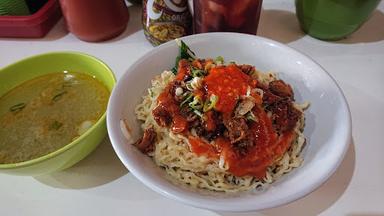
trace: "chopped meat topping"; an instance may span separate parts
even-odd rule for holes
[[[280,134],[286,131],[290,130],[294,128],[302,112],[299,111],[292,105],[293,101],[293,92],[291,86],[285,83],[281,80],[275,80],[270,82],[268,87],[264,86],[259,86],[264,90],[263,99],[263,104],[267,110],[272,113],[271,120],[272,120],[274,129]]]
[[[203,70],[204,68],[204,67],[206,60],[204,59],[196,59],[192,62],[192,66],[198,69]]]
[[[180,113],[184,118],[185,116],[186,121],[189,122],[195,122],[193,121],[198,120],[198,116],[194,113],[193,112],[189,107],[185,106],[184,106],[180,108]]]
[[[190,64],[187,60],[183,59],[181,59],[178,63],[178,69],[177,74],[175,78],[177,80],[181,80],[186,81],[190,79],[191,77],[191,71]]]
[[[274,94],[268,90],[264,90],[263,97],[263,104],[267,106],[277,102],[282,99],[281,97]]]
[[[159,126],[166,127],[170,125],[172,121],[172,119],[171,115],[168,111],[163,105],[160,104],[154,108],[152,112],[153,116],[155,120]]]
[[[294,128],[301,114],[295,107],[294,108],[290,99],[285,99],[274,103],[266,108],[272,112],[272,116],[271,116],[273,124],[275,130],[281,133],[292,129]]]
[[[269,83],[269,90],[274,94],[278,96],[283,97],[293,98],[293,92],[291,86],[285,83],[284,81],[280,80],[276,80]]]
[[[238,65],[238,66],[243,73],[250,75],[256,71],[255,67],[251,65],[248,65],[244,64],[242,65]]]
[[[205,130],[203,125],[199,124],[197,124],[194,126],[195,132],[196,130],[196,135],[207,140],[208,141],[212,141],[217,138],[223,135],[225,130],[226,130],[225,126],[222,124],[217,125],[215,130],[213,131],[209,131]]]
[[[153,127],[154,126],[151,126],[144,131],[143,137],[138,140],[134,145],[143,153],[148,153],[153,151],[154,149],[154,144],[156,137],[156,133]]]
[[[247,136],[243,139],[238,142],[233,144],[238,154],[243,155],[247,154],[249,148],[253,146],[254,146],[254,138],[251,133],[247,132]]]
[[[208,131],[215,131],[218,124],[220,124],[221,120],[221,117],[218,112],[214,111],[207,111],[209,112],[205,113],[203,121],[204,121],[204,129]]]
[[[225,119],[224,122],[225,128],[226,126],[227,131],[224,135],[228,138],[234,149],[240,155],[245,155],[252,146],[254,146],[254,139],[253,135],[250,131],[250,129],[244,117],[232,117],[234,118]]]
[[[232,144],[240,141],[246,137],[247,136],[248,126],[244,117],[237,117],[235,118],[225,118],[224,120],[224,124],[228,131],[228,137],[229,139]]]

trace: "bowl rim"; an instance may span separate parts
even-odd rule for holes
[[[219,211],[242,212],[260,210],[280,206],[294,201],[307,195],[322,185],[337,169],[343,160],[345,155],[352,140],[352,126],[351,113],[345,96],[342,90],[334,78],[317,62],[307,55],[289,46],[273,40],[255,35],[244,34],[242,33],[216,32],[214,33],[205,33],[192,35],[180,38],[181,40],[186,39],[194,40],[200,37],[224,37],[224,35],[230,38],[236,37],[240,37],[244,39],[258,40],[258,41],[285,49],[296,54],[302,58],[307,60],[314,64],[323,74],[329,78],[332,83],[337,89],[340,94],[340,98],[341,106],[345,108],[344,119],[345,117],[345,137],[343,137],[343,143],[340,143],[341,147],[338,157],[333,165],[328,167],[326,174],[317,179],[308,187],[302,189],[298,192],[294,193],[282,199],[276,200],[262,207],[258,207],[256,208],[251,206],[239,208],[241,207],[211,205],[211,202],[205,203],[197,200],[201,198],[194,198],[166,186],[157,184],[152,178],[143,176],[140,171],[130,165],[128,161],[131,159],[124,158],[124,151],[118,148],[121,144],[119,140],[115,135],[118,131],[112,131],[113,125],[117,123],[111,121],[113,115],[112,111],[112,107],[117,101],[117,91],[121,88],[124,78],[131,70],[144,62],[144,60],[162,50],[173,46],[174,41],[170,41],[159,46],[143,55],[130,66],[118,81],[111,95],[107,110],[107,127],[109,136],[113,147],[117,155],[122,162],[138,180],[148,187],[166,197],[195,207]]]
[[[55,157],[61,154],[74,147],[88,136],[94,129],[98,127],[106,121],[106,115],[107,111],[106,109],[102,116],[98,119],[94,125],[76,139],[60,148],[52,152],[47,154],[30,160],[14,163],[10,163],[4,164],[0,163],[0,170],[19,168],[30,166],[47,160]],[[34,60],[35,58],[39,58],[54,55],[68,55],[81,56],[92,60],[98,63],[108,71],[108,74],[113,82],[112,88],[110,92],[110,97],[112,94],[113,88],[116,84],[116,79],[115,75],[110,67],[105,63],[101,60],[91,55],[85,53],[74,51],[57,51],[53,52],[49,52],[30,56],[10,64],[0,69],[0,74],[4,70],[15,66],[16,65],[24,63],[24,62]],[[19,85],[26,81],[31,80],[29,79],[17,84]],[[98,80],[101,82],[105,85],[103,80]],[[7,91],[14,89],[12,88]]]

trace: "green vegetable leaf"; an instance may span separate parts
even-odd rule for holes
[[[177,74],[178,68],[178,64],[181,59],[193,60],[196,59],[195,53],[181,40],[177,39],[175,39],[176,42],[179,47],[179,54],[176,58],[175,65],[172,69],[172,72],[175,74]]]
[[[193,60],[196,58],[195,53],[181,40],[176,40],[176,43],[178,43],[178,45],[180,49],[179,48],[179,53],[180,59],[184,59]]]
[[[177,66],[176,66],[171,69],[172,73],[176,75],[177,73],[177,69],[178,71]]]

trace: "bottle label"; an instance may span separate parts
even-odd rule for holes
[[[192,18],[187,6],[187,0],[143,0],[143,15],[142,19],[144,32],[147,38],[152,44],[156,46],[160,44],[186,35],[190,33],[191,22]]]

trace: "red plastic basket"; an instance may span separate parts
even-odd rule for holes
[[[59,3],[57,0],[48,0],[37,12],[31,15],[27,16],[0,16],[0,37],[12,37],[31,38],[35,38],[44,37],[48,32],[56,23],[60,19],[61,15],[61,11]]]

